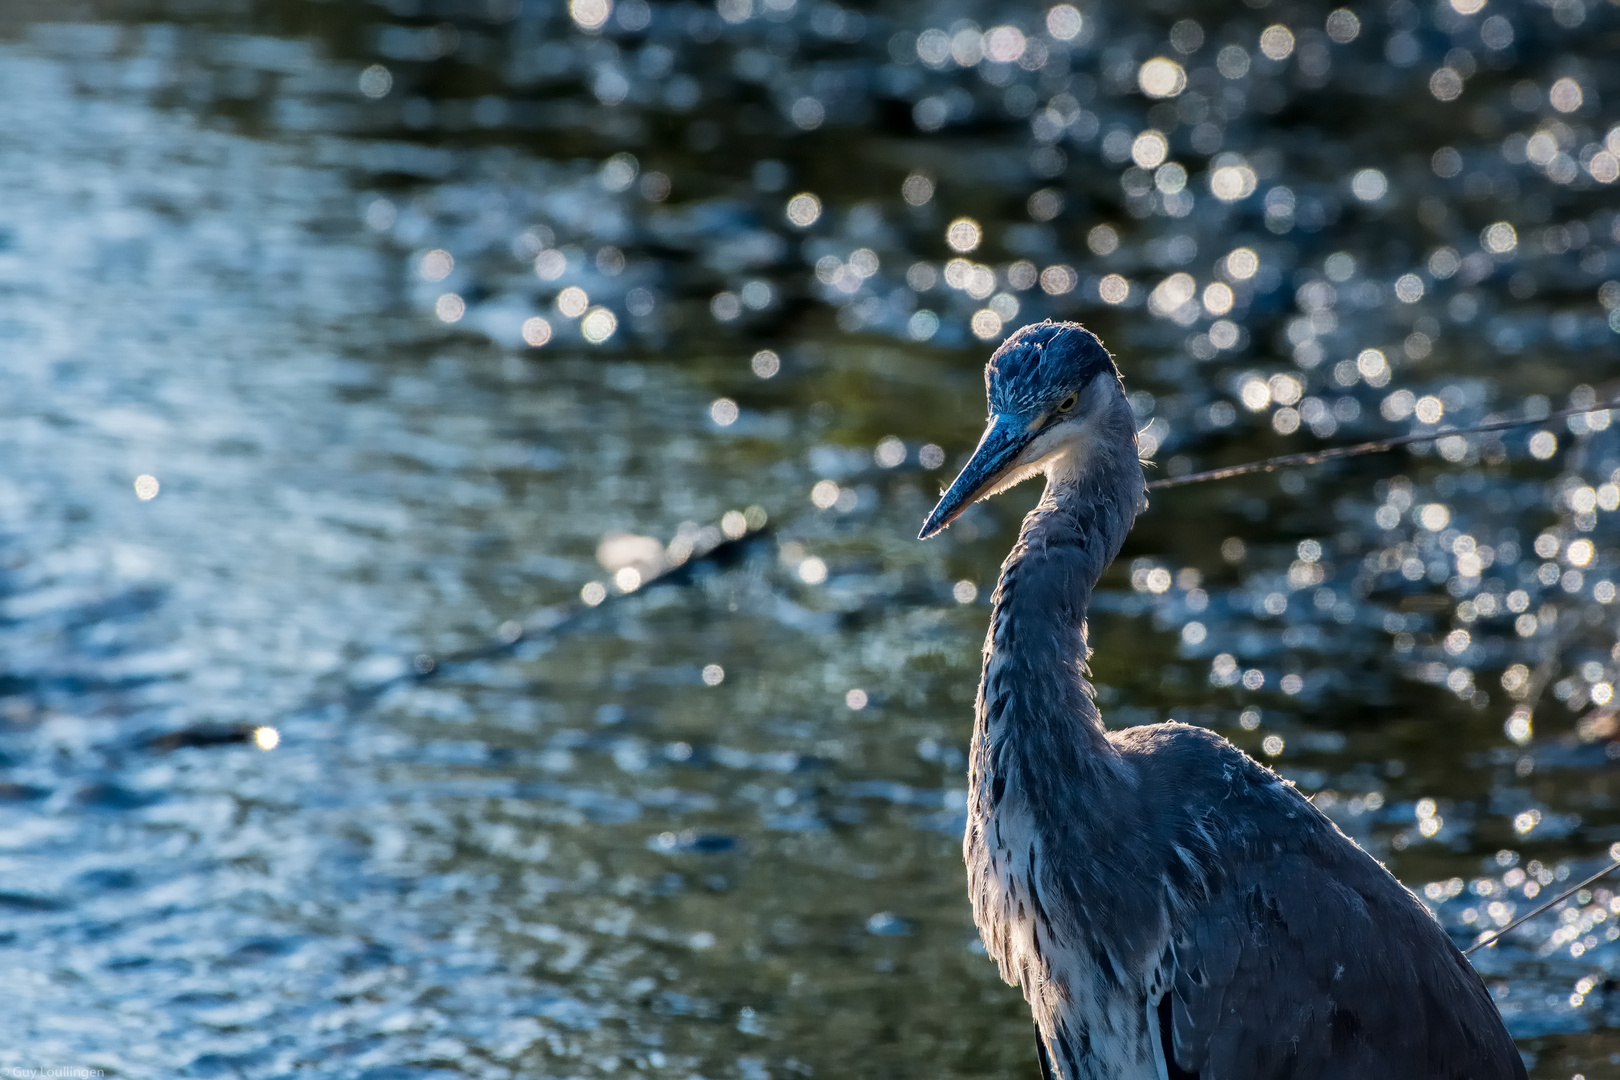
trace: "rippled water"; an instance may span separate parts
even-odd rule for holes
[[[0,350],[6,378],[0,485],[0,926],[11,1020],[0,1063],[150,1076],[1033,1076],[1026,1008],[975,945],[959,867],[965,744],[989,587],[1029,491],[974,509],[937,542],[910,539],[983,416],[978,367],[1006,328],[1051,315],[1086,320],[1118,353],[1160,476],[1345,441],[1605,402],[1620,394],[1620,136],[1613,4],[1298,7],[992,8],[723,0],[719,4],[390,2],[151,5],[10,8],[0,23]],[[1619,427],[1598,413],[1472,440],[1158,493],[1097,599],[1095,671],[1110,722],[1197,721],[1271,761],[1428,899],[1462,943],[1599,865],[1620,834],[1614,779]],[[1604,1076],[1618,1060],[1620,886],[1608,882],[1475,956],[1539,1077]]]

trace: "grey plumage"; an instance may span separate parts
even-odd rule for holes
[[[1262,1080],[1488,1080],[1525,1077],[1524,1067],[1481,980],[1421,903],[1292,787],[1225,740],[1202,729],[1175,723],[1105,731],[1087,679],[1087,612],[1092,590],[1146,503],[1134,423],[1113,360],[1094,336],[1076,324],[1042,323],[1019,330],[998,349],[985,370],[992,419],[974,455],[925,523],[924,537],[938,532],[971,503],[1035,475],[1046,475],[1046,492],[1025,520],[996,587],[972,739],[965,857],[975,921],[1005,980],[1021,986],[1034,1014],[1043,1070],[1061,1080]]]

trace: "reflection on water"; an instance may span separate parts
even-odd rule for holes
[[[1083,318],[1117,350],[1161,475],[1351,439],[1611,401],[1620,328],[1620,75],[1605,59],[1614,5],[1394,4],[1377,9],[1033,6],[985,11],[779,0],[390,3],[154,6],[69,24],[7,14],[0,77],[5,476],[0,478],[1,917],[17,1027],[5,1064],[97,1066],[127,1075],[1001,1076],[1031,1070],[1026,1009],[980,954],[960,891],[964,745],[988,593],[1016,508],[978,507],[928,546],[910,539],[978,425],[981,359],[1008,328],[1047,316]],[[1097,599],[1095,668],[1110,723],[1193,720],[1270,760],[1425,897],[1462,943],[1507,922],[1620,842],[1613,786],[1620,441],[1606,411],[1319,469],[1160,492]],[[1540,1078],[1612,1070],[1620,886],[1608,882],[1475,957]]]

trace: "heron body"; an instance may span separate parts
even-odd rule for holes
[[[998,349],[985,371],[992,418],[976,452],[925,523],[923,537],[937,533],[971,503],[1038,474],[1047,478],[1044,496],[1025,520],[995,592],[972,738],[965,856],[975,922],[1004,979],[1021,987],[1034,1015],[1043,1073],[1064,1080],[1489,1080],[1526,1077],[1524,1065],[1479,977],[1421,902],[1291,786],[1218,735],[1172,722],[1106,731],[1087,680],[1087,610],[1093,588],[1147,501],[1134,424],[1114,362],[1094,335],[1076,324],[1048,322],[1022,328]]]

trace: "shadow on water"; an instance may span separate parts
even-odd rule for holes
[[[7,1065],[100,1067],[124,1076],[1001,1076],[1032,1072],[1025,1007],[981,955],[960,893],[964,752],[989,588],[1024,501],[975,508],[937,542],[910,539],[982,418],[980,364],[1008,328],[1046,316],[1084,319],[1119,355],[1157,475],[1611,399],[1620,391],[1620,126],[1620,10],[1610,3],[1317,5],[845,6],[808,0],[177,3],[10,4],[0,19],[0,354],[5,360],[0,488],[0,940],[11,976]],[[1271,762],[1422,895],[1463,944],[1595,867],[1620,834],[1614,799],[1618,429],[1602,414],[1156,495],[1097,598],[1094,669],[1109,722],[1201,722]],[[1613,1070],[1620,892],[1607,882],[1475,957],[1539,1078]]]

